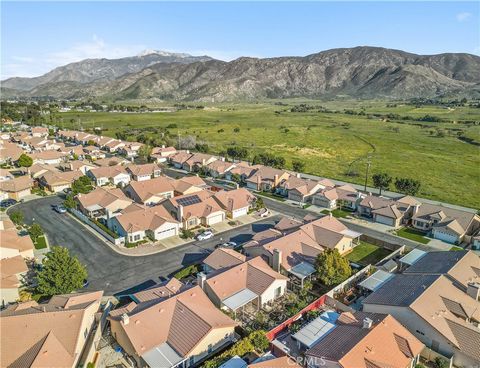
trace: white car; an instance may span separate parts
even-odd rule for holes
[[[261,217],[268,217],[270,215],[270,211],[266,208],[264,208],[262,209],[258,212],[258,215]]]
[[[212,231],[208,230],[202,233],[197,236],[197,240],[202,241],[202,240],[206,240],[212,238],[214,235]]]

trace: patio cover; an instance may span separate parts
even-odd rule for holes
[[[309,276],[315,272],[316,271],[315,267],[311,264],[307,262],[302,262],[298,264],[291,268],[289,272],[294,275],[300,279],[304,279],[305,277]]]
[[[292,337],[308,348],[310,348],[336,327],[335,323],[338,318],[339,314],[335,312],[325,312],[297,332]]]
[[[362,234],[349,229],[344,229],[346,230],[341,231],[342,234],[350,238],[354,239],[360,237]]]
[[[362,281],[359,285],[362,287],[371,291],[375,291],[381,287],[384,283],[391,279],[394,275],[388,272],[382,270],[378,270],[373,274],[366,279]]]
[[[399,260],[401,263],[409,265],[412,265],[426,254],[427,253],[423,251],[418,249],[413,249],[413,250]]]
[[[101,206],[97,204],[92,204],[94,205],[88,206],[86,209],[89,211],[93,211],[100,210],[104,207],[101,207]]]
[[[151,367],[157,367],[168,368],[176,366],[184,360],[186,359],[182,357],[166,342],[152,349],[143,355],[142,356],[143,360]]]
[[[246,288],[239,292],[238,292],[227,298],[222,301],[222,304],[229,308],[230,310],[234,311],[243,306],[254,300],[258,297],[258,295],[252,291]]]

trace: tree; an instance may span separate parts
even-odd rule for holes
[[[33,241],[37,241],[38,237],[42,236],[44,233],[43,229],[42,228],[38,223],[35,223],[31,225],[28,231],[29,234]]]
[[[318,255],[316,261],[316,265],[318,276],[322,283],[328,286],[332,286],[338,284],[342,282],[350,276],[352,272],[351,268],[347,259],[341,256],[337,249],[327,249]]]
[[[138,156],[142,159],[146,161],[149,160],[150,156],[152,152],[152,147],[148,145],[142,145],[138,151]]]
[[[29,156],[23,153],[22,153],[19,158],[17,162],[20,167],[31,167],[33,164],[33,159]]]
[[[386,173],[377,173],[372,176],[373,184],[374,182],[374,187],[379,189],[379,193],[381,196],[382,190],[387,190],[389,187],[392,181],[392,177]]]
[[[241,175],[236,173],[233,173],[231,176],[232,181],[233,181],[239,184],[240,183],[242,182]]]
[[[298,172],[303,172],[305,168],[305,163],[301,161],[297,160],[293,160],[292,163],[292,165],[293,171]]]
[[[92,191],[93,187],[92,182],[90,178],[86,176],[81,176],[81,177],[75,180],[72,184],[72,191],[73,195],[75,195],[79,193],[86,194]]]
[[[261,330],[257,330],[249,334],[248,338],[254,347],[257,351],[262,353],[268,349],[270,343],[266,335],[265,331]]]
[[[14,224],[19,225],[23,223],[24,219],[24,214],[20,211],[12,211],[9,216],[11,220]]]
[[[79,260],[75,256],[71,256],[67,248],[58,246],[53,246],[43,262],[43,269],[37,273],[37,279],[38,283],[37,290],[40,294],[48,296],[59,294],[65,294],[82,288],[85,280],[87,279],[88,274],[85,266],[81,264]]]
[[[67,208],[75,209],[77,207],[77,203],[76,202],[74,199],[73,195],[70,194],[69,196],[68,194],[64,202],[64,206]]]
[[[396,178],[394,184],[397,191],[404,194],[409,195],[416,195],[419,191],[421,186],[421,182],[417,180],[409,178]]]
[[[94,146],[95,145],[95,141],[93,140],[88,140],[87,145],[90,146]]]

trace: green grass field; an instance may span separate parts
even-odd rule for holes
[[[401,229],[396,231],[396,235],[408,239],[419,242],[419,243],[428,244],[431,240],[426,237],[425,237],[423,233],[410,228],[403,228]]]
[[[386,102],[376,101],[329,102],[307,101],[309,105],[322,106],[334,110],[350,109],[370,113],[390,113],[417,118],[430,114],[452,122],[431,123],[410,121],[386,122],[378,118],[340,113],[314,112],[297,113],[285,111],[301,101],[285,101],[289,106],[280,106],[272,103],[216,105],[202,110],[182,110],[166,113],[97,113],[81,112],[57,113],[51,120],[62,128],[89,129],[102,126],[104,135],[115,136],[115,132],[150,127],[165,128],[171,124],[176,124],[177,128],[168,129],[169,143],[174,142],[177,135],[195,135],[197,139],[208,143],[212,152],[217,153],[232,145],[244,146],[248,149],[251,156],[258,152],[270,152],[285,157],[288,168],[295,159],[305,162],[305,172],[342,180],[363,184],[367,155],[371,155],[371,173],[387,172],[394,177],[411,177],[420,180],[422,184],[420,196],[480,209],[480,198],[478,194],[480,179],[480,147],[458,140],[455,129],[461,129],[466,136],[480,143],[480,126],[461,122],[467,120],[480,121],[480,109],[465,107],[450,110],[443,107],[428,106],[419,108],[403,105],[388,108]],[[430,133],[435,127],[451,132],[444,137],[436,137]],[[145,133],[162,140],[160,133]],[[129,136],[133,141],[138,132]],[[347,175],[347,171],[354,172],[354,176]]]
[[[346,255],[349,261],[362,265],[366,265],[370,264],[374,265],[381,260],[391,253],[391,252],[384,248],[379,247],[375,245],[361,241],[360,244],[355,247],[352,252]]]

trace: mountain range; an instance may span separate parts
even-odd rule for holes
[[[480,96],[480,56],[463,53],[447,53],[435,55],[419,55],[397,50],[365,46],[361,47],[333,49],[302,57],[251,58],[242,57],[229,62],[214,59],[208,56],[194,56],[187,54],[148,50],[136,56],[117,59],[89,59],[59,67],[41,76],[33,78],[11,78],[1,82],[2,97],[51,97],[61,99],[95,97],[104,97],[116,99],[143,99],[154,98],[166,100],[205,101],[254,100],[254,99],[304,97],[310,98],[342,96],[360,98],[430,98],[440,96]]]

